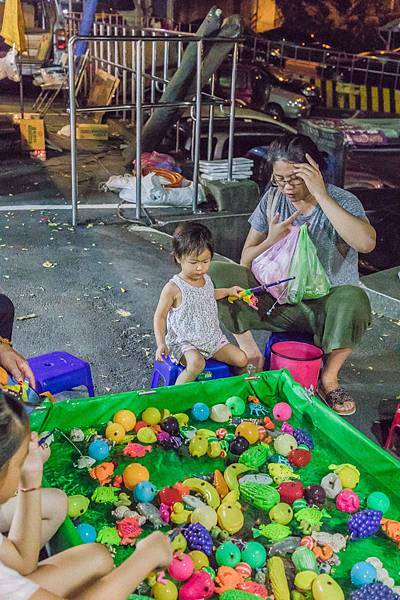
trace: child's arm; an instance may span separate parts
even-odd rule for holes
[[[176,294],[176,285],[169,281],[164,287],[161,293],[160,297],[154,316],[154,332],[157,345],[156,356],[156,360],[161,361],[170,353],[165,341],[167,317],[169,311],[173,305]]]
[[[239,286],[234,286],[230,288],[219,288],[214,290],[215,298],[217,301],[229,296],[233,296],[237,298],[241,298],[240,297],[239,293],[244,291],[244,288],[243,288]]]
[[[26,457],[21,471],[20,490],[17,496],[16,510],[11,525],[9,533],[0,546],[0,561],[10,568],[14,569],[22,575],[31,574],[37,567],[40,548],[41,534],[41,487],[43,468],[42,452],[38,445],[36,435],[33,433],[29,446],[29,451]]]
[[[111,598],[114,600],[125,600],[152,571],[158,568],[163,568],[168,567],[172,559],[172,549],[168,537],[159,532],[155,532],[143,540],[138,542],[136,551],[123,563],[119,567],[86,588],[80,591],[79,596],[73,596],[82,600],[108,600]],[[40,589],[32,596],[30,600],[60,600],[59,596]],[[62,576],[61,567],[60,568],[60,576]]]

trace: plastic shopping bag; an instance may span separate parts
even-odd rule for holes
[[[299,226],[293,226],[288,235],[273,245],[252,261],[251,269],[254,275],[261,284],[268,284],[289,277],[289,271],[293,256],[295,252],[300,231]],[[285,304],[288,300],[288,284],[285,283],[271,288],[267,291],[276,299],[279,304]]]
[[[291,304],[297,304],[303,300],[320,298],[328,294],[331,287],[328,277],[317,255],[316,249],[308,234],[307,225],[303,224],[300,229],[296,248],[290,266],[288,277],[295,277],[295,279],[289,282],[288,287],[287,302]]]

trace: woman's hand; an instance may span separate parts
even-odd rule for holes
[[[159,345],[158,346],[156,352],[156,360],[160,362],[164,361],[167,356],[168,358],[169,354],[169,350],[168,346],[164,343]]]
[[[293,223],[300,213],[300,211],[297,211],[287,219],[279,223],[279,218],[280,216],[278,212],[273,216],[269,224],[269,229],[267,239],[269,247],[270,247],[288,235],[292,229]]]
[[[310,194],[318,201],[321,197],[327,196],[327,192],[324,180],[319,167],[315,160],[307,153],[306,156],[308,163],[298,163],[294,164],[294,173],[303,180]]]
[[[21,486],[25,488],[40,487],[42,482],[43,470],[43,458],[42,451],[38,444],[38,437],[36,432],[32,432],[27,455],[22,466],[21,473]]]
[[[35,388],[35,381],[33,373],[28,363],[25,358],[8,345],[0,345],[0,365],[18,381],[23,381],[24,379],[28,379],[29,383],[32,388]]]

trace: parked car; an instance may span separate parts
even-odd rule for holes
[[[311,105],[308,99],[301,93],[294,91],[288,87],[277,87],[278,80],[273,76],[262,66],[245,63],[238,63],[236,90],[236,98],[242,101],[245,105],[267,113],[278,120],[304,118],[308,117],[311,112]],[[230,97],[232,77],[232,65],[222,65],[216,75],[216,94],[226,98]]]
[[[289,90],[303,95],[313,107],[321,104],[322,98],[320,89],[316,86],[308,82],[291,77],[281,69],[273,67],[263,68],[263,71],[267,72],[271,78],[274,86]]]

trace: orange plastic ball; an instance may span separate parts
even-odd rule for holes
[[[125,437],[126,433],[126,432],[124,428],[121,424],[117,423],[109,423],[106,428],[105,433],[106,438],[109,440],[113,442],[122,442]]]
[[[149,481],[150,477],[148,469],[139,463],[130,463],[125,469],[123,473],[123,478],[124,484],[127,489],[132,490],[136,485],[142,481]]]
[[[259,433],[258,428],[256,424],[250,421],[244,421],[238,425],[235,431],[236,436],[241,436],[247,439],[250,444],[255,444],[259,439]]]
[[[113,422],[122,425],[126,432],[130,432],[135,428],[136,422],[136,416],[132,411],[128,410],[120,410],[115,414],[113,418]]]

